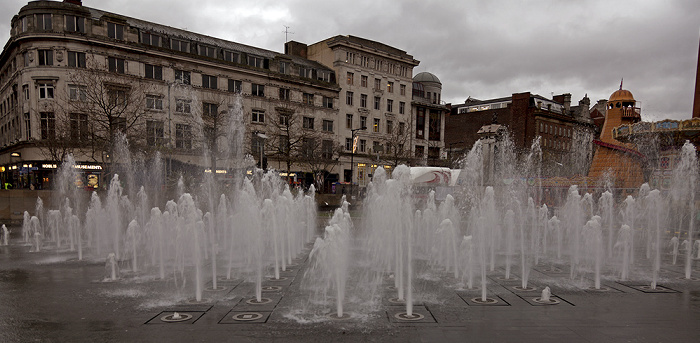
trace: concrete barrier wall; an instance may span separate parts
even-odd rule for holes
[[[5,223],[21,223],[23,219],[23,215],[24,211],[28,211],[30,215],[34,215],[36,205],[37,197],[41,197],[44,204],[44,208],[53,208],[52,201],[54,191],[50,190],[23,190],[0,190],[0,222]]]

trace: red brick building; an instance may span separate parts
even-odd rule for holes
[[[590,101],[588,97],[584,97],[577,106],[571,106],[571,95],[567,93],[555,96],[551,99],[527,92],[513,94],[509,97],[491,99],[487,100],[467,99],[464,104],[452,104],[451,114],[447,117],[445,133],[445,145],[456,154],[470,149],[479,138],[477,132],[483,126],[496,122],[508,128],[516,148],[522,152],[529,150],[535,138],[540,136],[543,155],[543,169],[545,174],[558,175],[569,175],[577,172],[585,174],[587,165],[576,168],[569,168],[565,170],[554,166],[570,165],[572,156],[579,155],[570,153],[574,148],[588,157],[592,152],[591,142],[595,129],[590,116]]]

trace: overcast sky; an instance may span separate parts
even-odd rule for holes
[[[333,1],[287,0],[228,1],[218,0],[84,0],[82,5],[280,52],[283,51],[285,25],[290,27],[289,39],[311,44],[335,35],[353,35],[381,42],[405,51],[421,62],[413,73],[428,71],[436,75],[443,83],[442,100],[459,104],[469,97],[483,99],[496,98],[527,91],[550,98],[552,94],[571,93],[573,106],[587,93],[593,105],[598,99],[607,99],[624,78],[623,88],[630,90],[641,104],[643,120],[684,119],[691,116],[700,34],[700,0],[619,1],[595,0],[559,1],[555,0],[511,1],[486,0],[450,1],[415,0],[387,1],[375,0]],[[11,19],[27,1],[1,0],[0,5],[0,41],[7,42]]]

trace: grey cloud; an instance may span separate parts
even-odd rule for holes
[[[374,40],[405,50],[421,62],[414,72],[431,71],[443,81],[443,100],[460,103],[468,96],[486,98],[507,96],[515,92],[529,91],[545,96],[555,93],[571,92],[575,101],[587,94],[594,101],[607,97],[618,88],[620,78],[625,77],[625,85],[643,105],[644,118],[686,118],[690,116],[698,51],[700,4],[695,0],[657,1],[624,1],[586,0],[571,2],[547,0],[515,2],[511,1],[433,1],[419,0],[391,1],[361,0],[352,2],[295,0],[281,1],[213,1],[153,0],[149,1],[117,0],[102,3],[88,0],[85,5],[276,51],[283,51],[285,25],[291,26],[290,40],[313,43],[335,35],[355,35]],[[6,42],[10,19],[26,1],[10,0],[1,2],[0,39]]]

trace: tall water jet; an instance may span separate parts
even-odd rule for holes
[[[629,274],[630,267],[632,259],[632,246],[633,236],[632,229],[627,225],[623,224],[618,233],[618,239],[615,246],[619,248],[622,256],[621,260],[620,277],[621,281],[627,281]]]
[[[688,240],[694,239],[694,231],[696,212],[695,195],[697,184],[699,180],[699,175],[697,153],[695,146],[687,140],[681,149],[680,158],[680,164],[674,170],[673,178],[674,180],[674,195],[681,201],[686,201],[680,206],[687,208],[688,224]],[[692,249],[686,249],[685,274],[685,279],[691,279],[692,265]]]
[[[334,289],[336,292],[336,311],[332,318],[346,318],[347,316],[344,312],[344,305],[347,279],[348,275],[349,241],[352,224],[346,205],[337,209],[325,230],[323,238],[319,237],[317,238],[309,256],[311,262],[311,266],[305,273],[305,278],[314,281],[316,294],[321,293],[324,295],[329,291]]]

